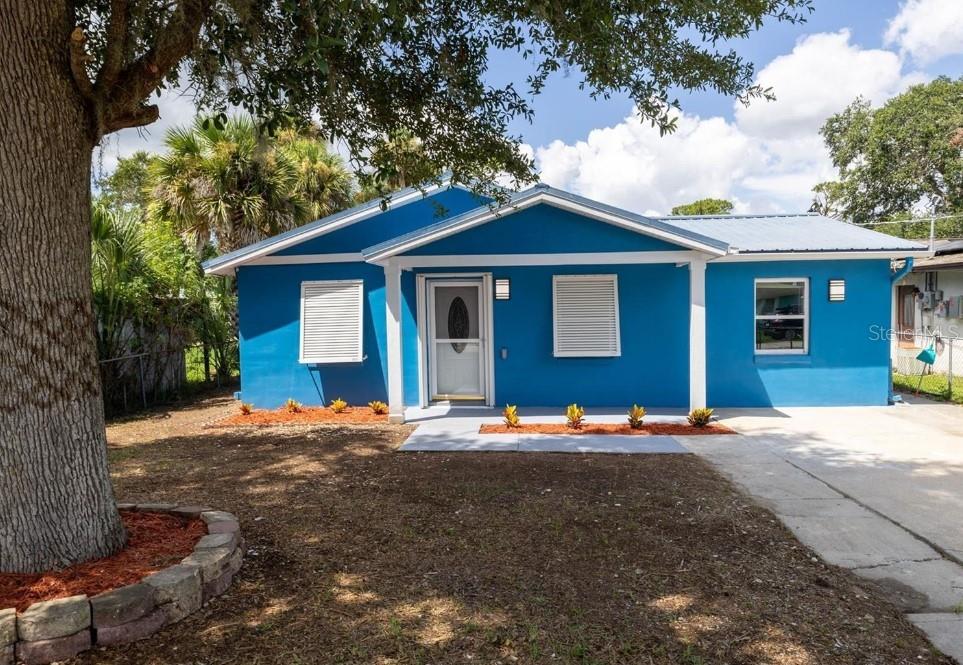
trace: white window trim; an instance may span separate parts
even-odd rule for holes
[[[560,358],[569,357],[575,358],[584,357],[621,357],[621,347],[620,312],[618,274],[564,274],[562,275],[553,275],[552,304],[553,339],[553,355]],[[610,281],[613,283],[615,299],[615,349],[614,353],[604,351],[591,353],[581,352],[560,352],[558,348],[558,318],[556,313],[557,293],[557,285],[559,281],[576,280]]]
[[[355,279],[351,280],[310,280],[301,282],[299,325],[299,364],[327,364],[360,363],[364,358],[364,325],[363,316],[365,299],[364,295],[363,280]],[[304,332],[305,296],[306,287],[317,284],[340,284],[357,286],[359,290],[358,307],[358,354],[349,358],[333,360],[327,358],[309,358],[304,355]]]
[[[810,281],[808,277],[780,277],[778,278],[758,278],[754,279],[753,300],[753,347],[755,355],[809,355],[809,335],[810,303]],[[803,315],[761,315],[756,313],[757,293],[758,285],[768,283],[780,283],[784,282],[803,282]],[[761,320],[775,320],[779,319],[803,319],[803,349],[757,349],[757,331],[756,321]]]

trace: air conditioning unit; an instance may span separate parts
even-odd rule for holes
[[[943,299],[943,294],[942,290],[937,290],[935,291],[926,291],[922,292],[922,297],[921,308],[925,310],[930,310],[935,308]]]

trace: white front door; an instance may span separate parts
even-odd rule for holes
[[[428,339],[429,391],[431,400],[486,400],[487,390],[486,386],[487,348],[485,337],[486,325],[482,278],[472,279],[428,279],[427,317],[428,321]]]

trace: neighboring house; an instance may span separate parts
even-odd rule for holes
[[[949,346],[954,339],[963,338],[963,240],[937,240],[934,245],[934,255],[929,258],[916,259],[911,271],[897,285],[896,321],[898,333],[897,366],[912,374],[919,370],[911,362],[920,348],[930,344],[935,335],[943,339],[942,351],[932,369],[938,372],[949,371]],[[957,374],[963,366],[963,343],[955,341],[954,369]]]
[[[385,212],[376,200],[205,263],[208,274],[237,275],[242,399],[264,408],[280,406],[288,397],[313,404],[341,397],[355,404],[387,399],[393,421],[402,420],[404,407],[443,401],[472,404],[624,406],[633,403],[654,407],[886,404],[889,392],[889,343],[878,333],[892,326],[892,259],[929,255],[925,246],[812,214],[703,217],[645,217],[539,184],[512,196],[509,203],[496,209],[459,187],[434,188],[425,196],[413,189],[396,194]]]

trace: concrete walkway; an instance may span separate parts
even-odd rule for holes
[[[919,402],[910,405],[879,408],[789,409],[777,411],[722,411],[724,421],[745,436],[684,438],[685,447],[709,461],[777,515],[802,541],[830,563],[847,568],[878,585],[930,638],[936,647],[963,663],[963,533],[963,407]]]
[[[427,451],[431,452],[452,451],[643,454],[663,453],[689,453],[686,449],[671,436],[593,435],[497,434],[479,434],[481,424],[500,424],[502,419],[499,410],[491,409],[432,407],[427,409],[410,409],[406,411],[406,421],[419,426],[399,448],[404,452]],[[558,409],[524,409],[523,418],[542,423],[564,423],[566,418],[558,414]],[[625,417],[621,410],[596,409],[594,414],[586,418],[586,422],[622,422]],[[684,421],[684,415],[652,416],[651,422],[667,422]]]

